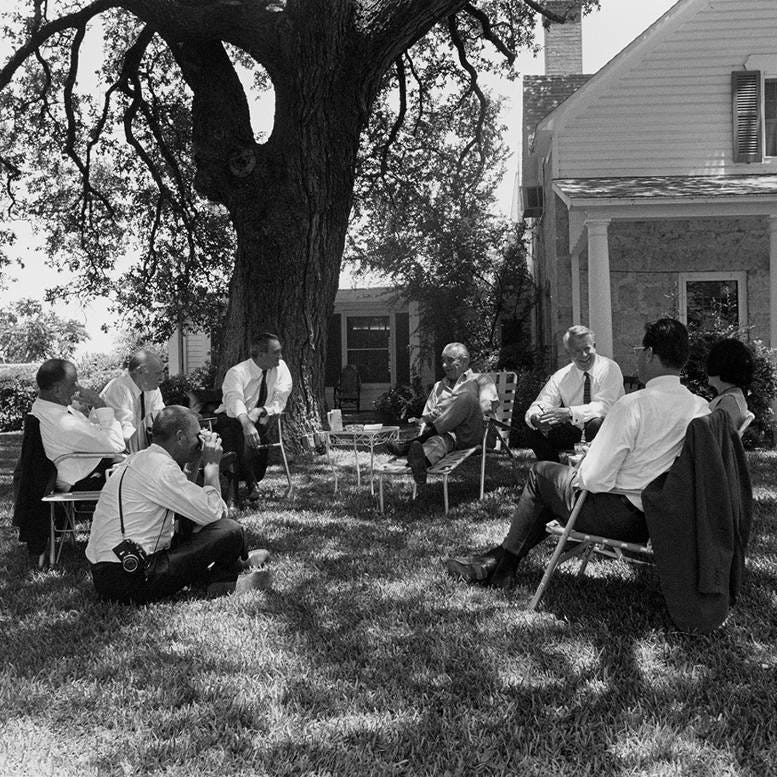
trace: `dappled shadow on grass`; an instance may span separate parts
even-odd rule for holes
[[[66,548],[64,569],[35,574],[25,569],[19,550],[2,533],[0,591],[5,639],[0,644],[0,702],[8,714],[0,726],[0,765],[5,752],[55,752],[60,774],[311,774],[406,775],[483,774],[557,775],[686,774],[767,774],[776,739],[771,706],[775,692],[776,603],[769,582],[773,536],[765,512],[758,515],[749,587],[729,621],[709,637],[687,637],[665,627],[660,599],[627,565],[595,561],[580,582],[567,569],[555,577],[539,613],[526,613],[527,594],[538,583],[549,546],[532,554],[519,573],[519,588],[507,594],[457,582],[446,575],[440,560],[451,551],[492,544],[503,538],[520,479],[510,468],[488,476],[486,500],[477,502],[477,478],[461,479],[449,517],[443,517],[441,491],[413,502],[397,498],[383,517],[365,485],[359,491],[348,481],[336,495],[319,461],[295,469],[296,496],[286,499],[284,477],[273,468],[260,503],[240,515],[252,543],[273,550],[273,590],[210,601],[184,595],[173,601],[139,608],[97,603],[82,554]]]

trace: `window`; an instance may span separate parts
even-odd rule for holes
[[[764,82],[764,110],[765,136],[764,140],[765,156],[772,157],[777,156],[777,79],[770,79],[766,78]]]
[[[734,162],[761,162],[764,157],[777,157],[777,78],[762,78],[762,70],[749,70],[732,72],[732,99],[734,154]]]
[[[701,273],[681,273],[679,277],[680,317],[687,325],[706,329],[728,324],[738,327],[747,326],[746,291],[746,272],[703,272]]]
[[[346,340],[347,344],[347,363],[355,365],[358,369],[363,383],[390,383],[390,316],[360,316],[347,318]]]

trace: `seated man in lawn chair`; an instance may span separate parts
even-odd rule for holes
[[[211,595],[238,592],[265,587],[269,581],[268,573],[261,569],[269,555],[266,550],[246,551],[244,533],[240,524],[227,517],[227,509],[220,492],[219,465],[222,455],[221,441],[217,434],[201,429],[197,415],[187,408],[174,405],[159,411],[152,428],[153,443],[147,448],[132,455],[118,467],[105,486],[95,509],[86,554],[91,564],[94,585],[100,598],[123,603],[144,603],[159,600],[189,586],[200,587]],[[197,527],[188,537],[175,535],[176,516],[191,520]],[[201,468],[204,485],[193,482]]]
[[[406,456],[416,484],[426,483],[428,469],[441,460],[451,451],[474,447],[480,444],[483,436],[483,418],[492,412],[499,399],[495,385],[470,369],[470,353],[462,343],[453,342],[446,345],[442,352],[442,364],[445,377],[435,384],[428,398],[421,417],[422,426],[418,436],[400,443],[386,443],[386,447],[396,456]]]
[[[641,346],[636,347],[639,377],[645,388],[622,397],[612,406],[579,469],[553,462],[536,462],[531,469],[506,537],[501,544],[482,555],[448,559],[445,566],[452,575],[497,588],[509,588],[513,583],[516,567],[529,551],[546,537],[545,524],[554,518],[566,524],[580,489],[590,492],[581,510],[575,527],[578,531],[633,542],[643,542],[649,537],[642,502],[642,492],[649,483],[669,469],[682,448],[689,421],[709,413],[707,402],[680,384],[680,374],[689,354],[688,334],[684,325],[676,320],[665,318],[647,325]]]
[[[105,472],[113,463],[113,458],[98,455],[108,451],[119,453],[125,451],[125,441],[121,425],[115,416],[114,410],[95,392],[78,386],[76,367],[69,361],[61,359],[48,359],[39,369],[36,375],[39,393],[29,412],[39,420],[41,438],[46,457],[57,465],[56,487],[58,491],[98,491],[105,482]],[[93,451],[97,454],[94,458],[70,458],[57,462],[64,455],[76,453],[88,453]],[[71,405],[75,400],[81,407],[92,410],[88,417]]]
[[[225,451],[237,452],[239,475],[246,479],[248,490],[247,500],[254,501],[260,498],[258,484],[264,478],[268,461],[268,446],[271,429],[270,422],[282,413],[292,389],[292,379],[289,369],[281,357],[282,346],[278,335],[265,332],[254,339],[251,346],[251,357],[227,370],[222,385],[223,400],[217,411],[217,420],[214,428],[222,437]],[[272,428],[277,429],[277,425],[273,423]]]
[[[571,326],[563,336],[563,346],[571,362],[552,375],[526,413],[525,421],[529,429],[529,444],[539,461],[559,461],[559,452],[572,448],[584,435],[587,442],[593,441],[610,407],[624,394],[624,381],[619,365],[612,360],[597,353],[594,333],[587,326]]]
[[[147,447],[150,442],[150,430],[154,417],[165,405],[159,386],[164,378],[165,366],[160,357],[148,349],[140,349],[130,357],[125,371],[119,376],[112,379],[101,391],[100,396],[108,406],[113,408],[116,416],[121,425],[127,449],[131,453]]]

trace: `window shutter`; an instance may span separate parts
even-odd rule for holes
[[[761,91],[761,71],[734,71],[732,75],[732,106],[733,120],[734,162],[762,162]]]

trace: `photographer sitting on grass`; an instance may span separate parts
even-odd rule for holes
[[[243,530],[239,523],[226,517],[226,508],[219,486],[219,465],[223,452],[218,434],[201,430],[196,414],[182,406],[169,406],[160,411],[153,423],[153,445],[129,457],[107,481],[96,507],[85,555],[91,563],[94,585],[101,598],[121,602],[143,603],[160,599],[190,585],[204,587],[210,595],[244,591],[267,586],[269,573],[259,569],[270,555],[264,549],[246,553]],[[185,517],[197,524],[194,533],[181,540],[174,533],[176,515]],[[194,481],[201,465],[205,485],[199,486]]]

